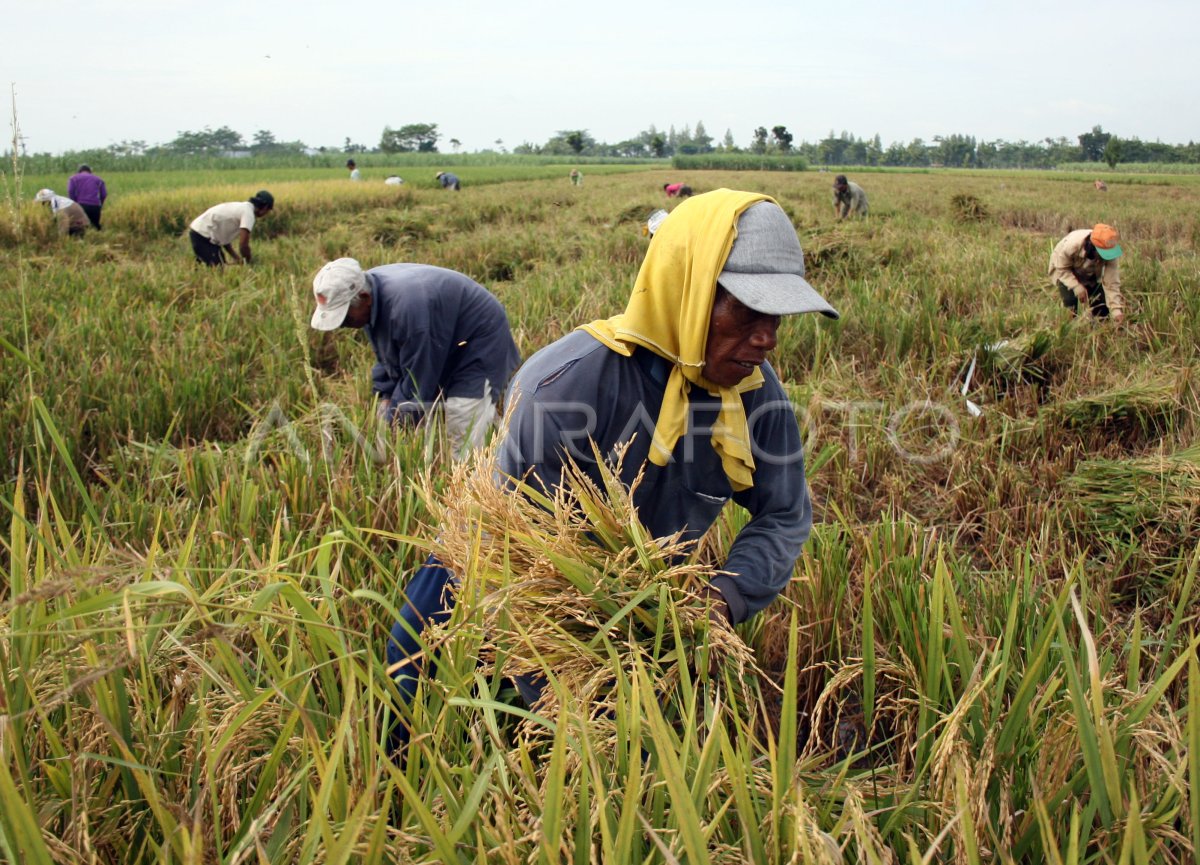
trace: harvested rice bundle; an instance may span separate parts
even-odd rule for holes
[[[601,463],[602,489],[571,463],[553,499],[521,484],[516,489],[496,483],[494,449],[471,468],[459,467],[431,509],[441,533],[433,551],[461,577],[456,622],[476,622],[482,629],[481,659],[490,674],[501,663],[506,676],[552,676],[560,688],[545,687],[538,707],[552,711],[561,694],[583,706],[605,702],[614,680],[614,664],[631,674],[638,662],[650,671],[656,692],[665,699],[678,682],[708,670],[711,657],[721,679],[737,683],[752,681],[753,653],[729,626],[711,624],[703,592],[718,571],[699,561],[692,544],[683,543],[678,536],[656,539],[648,535],[632,506],[632,493],[619,482],[619,467]],[[754,703],[739,700],[749,711]]]
[[[1045,406],[1041,414],[1043,418],[1065,428],[1082,431],[1098,429],[1125,435],[1154,435],[1166,430],[1181,410],[1180,387],[1173,377],[1134,383],[1126,386]]]
[[[1015,385],[1025,383],[1043,384],[1050,379],[1050,370],[1047,356],[1056,343],[1053,333],[1045,330],[1038,330],[1031,333],[981,346],[977,354],[980,376],[991,380],[999,392],[1005,392]]]
[[[1159,553],[1179,555],[1193,548],[1200,538],[1200,443],[1178,453],[1127,460],[1096,459],[1082,462],[1067,480],[1066,487],[1078,508],[1081,524],[1098,537],[1119,540],[1138,538],[1146,549],[1156,548]]]

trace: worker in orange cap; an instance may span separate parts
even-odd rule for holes
[[[1075,316],[1081,304],[1087,306],[1094,318],[1111,318],[1116,323],[1122,323],[1124,316],[1124,300],[1120,288],[1119,259],[1123,252],[1117,228],[1101,223],[1089,228],[1072,231],[1055,246],[1049,262],[1049,275],[1057,286],[1064,305]]]

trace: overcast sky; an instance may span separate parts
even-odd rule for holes
[[[559,130],[586,128],[598,141],[619,142],[654,124],[662,130],[701,122],[718,141],[729,128],[738,146],[748,146],[754,127],[785,124],[797,140],[817,140],[833,130],[891,141],[955,133],[1011,140],[1077,135],[1097,124],[1120,136],[1179,143],[1200,138],[1200,3],[1190,0],[971,3],[921,0],[846,3],[751,0],[572,4],[539,0],[414,2],[375,0],[329,4],[276,0],[180,2],[176,0],[13,0],[5,4],[0,83],[15,85],[18,119],[30,153],[99,147],[127,139],[164,144],[181,131],[229,125],[248,139],[260,128],[310,145],[377,144],[383,127],[428,121],[468,150],[544,142]]]

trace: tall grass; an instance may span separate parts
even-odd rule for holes
[[[640,172],[589,176],[579,189],[557,175],[466,186],[462,192],[349,184],[334,173],[271,179],[278,209],[254,229],[255,267],[211,272],[194,266],[181,228],[212,202],[242,198],[264,183],[182,174],[139,190],[116,184],[104,232],[67,243],[29,203],[19,211],[24,230],[0,229],[0,262],[27,301],[0,308],[0,857],[13,862],[673,862],[1190,862],[1200,841],[1200,690],[1196,685],[1197,550],[1192,499],[1197,398],[1196,187],[1113,185],[1105,197],[1040,175],[871,174],[872,217],[855,225],[833,224],[826,179],[812,174],[704,172],[688,182],[773,193],[798,226],[813,283],[844,313],[840,322],[786,321],[774,359],[803,420],[817,523],[786,592],[729,638],[746,663],[714,677],[687,655],[708,651],[676,580],[718,564],[747,515],[731,506],[683,572],[667,570],[618,495],[589,494],[590,526],[610,547],[585,549],[584,523],[527,507],[448,462],[438,428],[394,431],[377,428],[366,383],[371,350],[352,334],[308,331],[309,279],[325,259],[351,254],[368,266],[406,259],[451,266],[484,281],[505,303],[525,355],[574,327],[622,308],[646,245],[640,225],[663,201],[660,183]],[[381,656],[407,577],[429,552],[455,551],[470,586],[449,627],[428,635],[433,670],[411,707],[401,702]],[[1042,273],[1059,231],[1104,219],[1123,230],[1127,327],[1067,321]],[[527,590],[573,577],[585,588],[616,561],[650,593],[630,606],[602,594],[583,633]],[[517,667],[546,676],[545,703],[526,708],[504,675]],[[389,753],[388,730],[399,716],[415,731],[402,766]],[[986,209],[967,223],[956,218],[953,196],[974,196]],[[983,414],[969,415],[961,389],[970,359],[978,363],[967,394]],[[479,507],[491,503],[512,520],[480,523]]]

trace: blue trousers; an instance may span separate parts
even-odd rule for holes
[[[427,669],[432,657],[423,653],[426,647],[419,638],[426,627],[448,622],[455,601],[452,591],[455,575],[434,556],[430,555],[423,566],[412,576],[405,589],[406,603],[400,611],[400,618],[392,627],[386,650],[386,659],[389,670],[399,664],[392,674],[402,698],[407,703],[412,703],[420,676]],[[546,680],[539,675],[513,676],[513,681],[524,702],[531,707],[537,700]],[[394,753],[398,753],[409,742],[411,731],[403,721],[398,721],[391,732],[391,745]]]
[[[403,700],[410,703],[414,697],[420,675],[426,669],[431,657],[421,655],[426,649],[419,638],[427,626],[445,623],[449,619],[454,599],[451,590],[455,575],[432,554],[409,581],[405,589],[406,602],[400,613],[400,618],[392,627],[386,650],[386,660],[389,668],[402,664],[392,672]],[[406,724],[399,722],[393,732],[392,743],[397,748],[408,743],[410,732]]]

